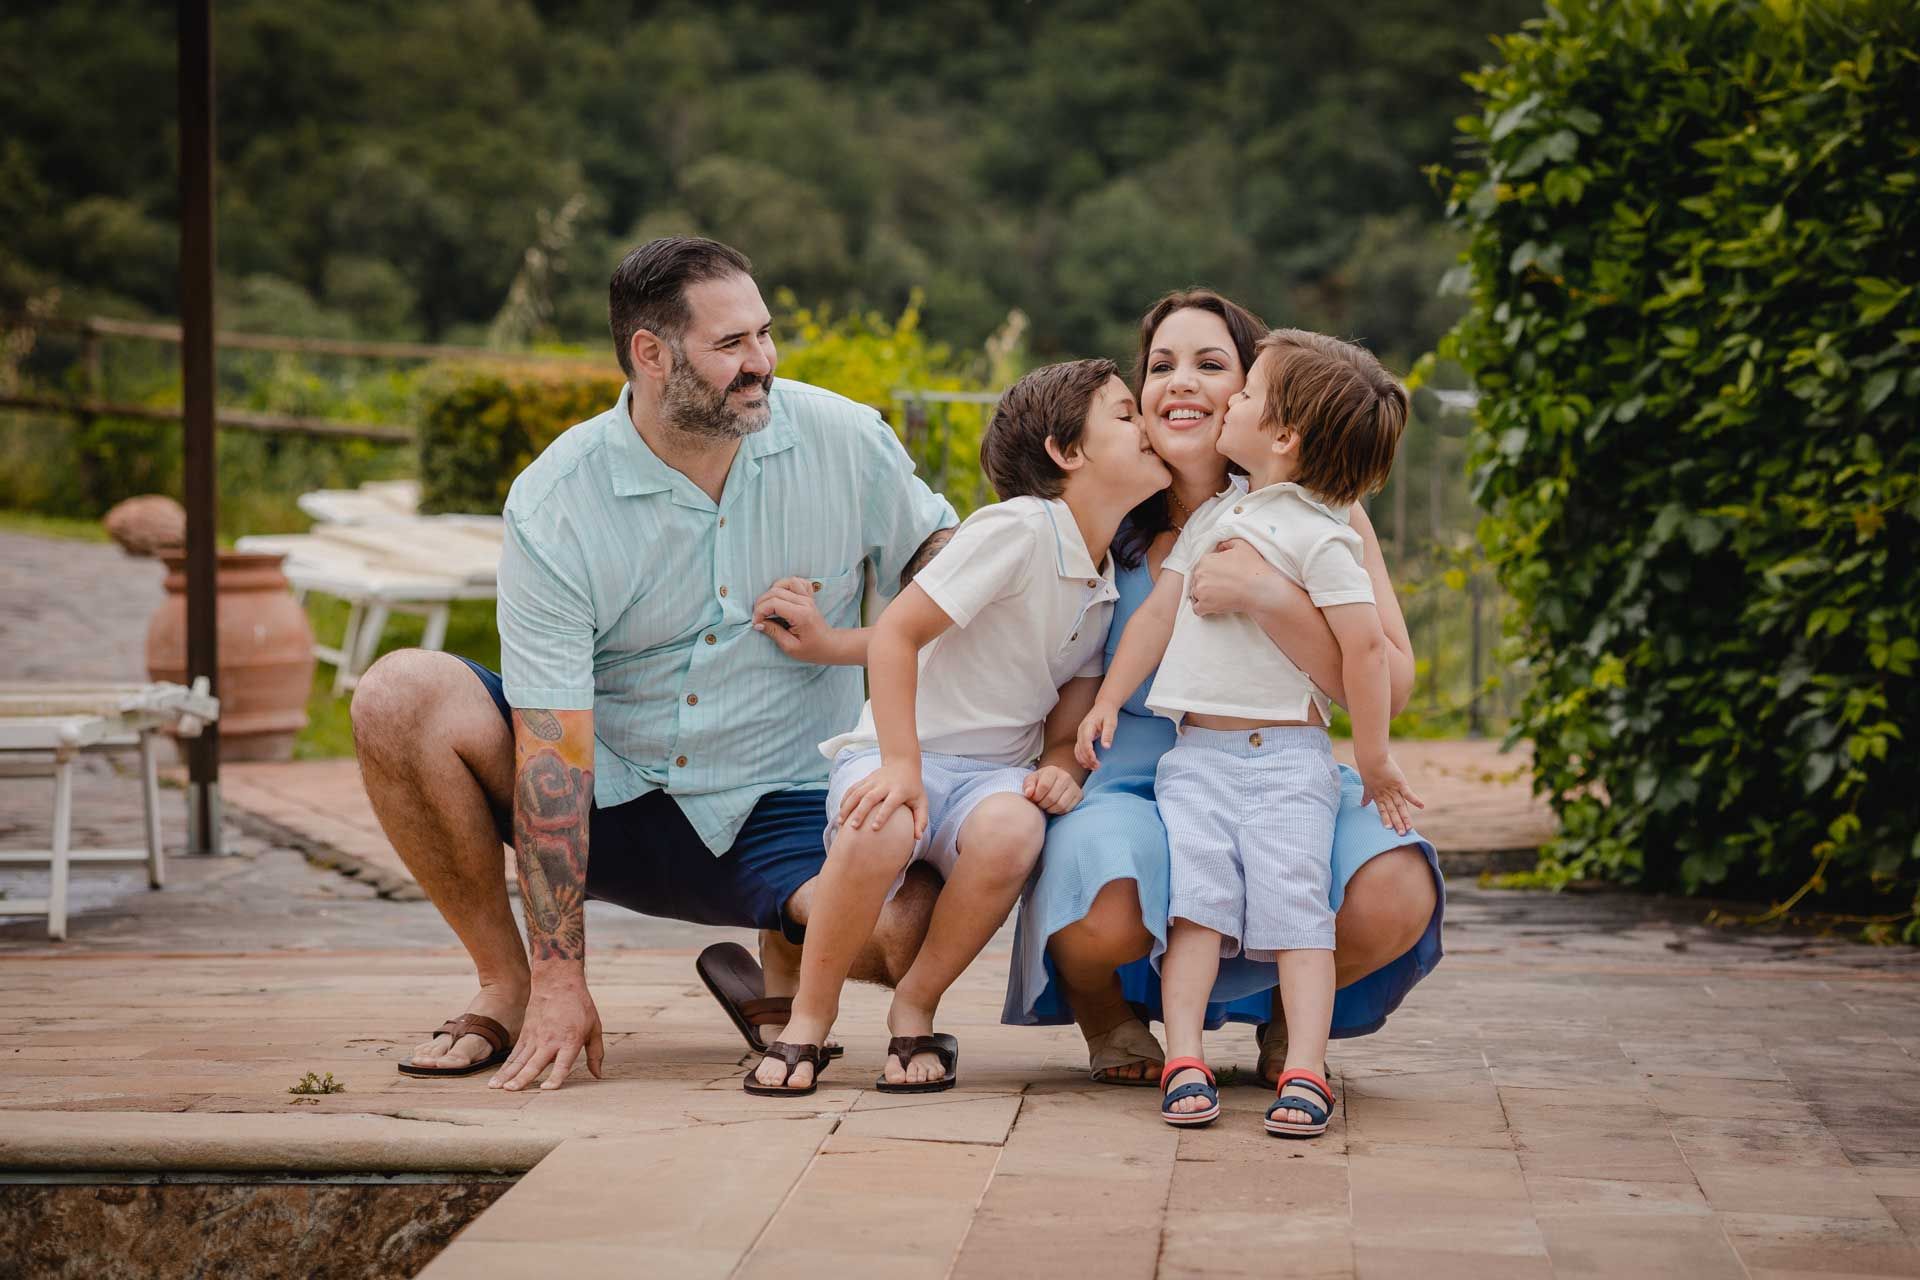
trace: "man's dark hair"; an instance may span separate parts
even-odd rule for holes
[[[629,379],[633,377],[629,351],[633,334],[644,329],[670,342],[677,342],[692,317],[685,296],[688,285],[738,274],[752,276],[752,265],[745,255],[727,245],[702,237],[675,236],[652,240],[631,250],[614,270],[609,287],[609,322],[618,360]]]
[[[980,452],[982,467],[1002,502],[1017,496],[1058,497],[1064,488],[1065,473],[1046,451],[1046,442],[1052,440],[1063,453],[1078,449],[1093,398],[1119,372],[1111,360],[1087,359],[1044,366],[1023,376],[1001,397],[984,435]]]

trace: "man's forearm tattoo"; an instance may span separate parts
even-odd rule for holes
[[[931,562],[952,537],[954,529],[950,527],[935,532],[926,539],[901,572],[900,585],[904,589],[927,564]]]
[[[564,735],[563,728],[558,718],[551,711],[536,709],[522,709],[520,713],[521,719],[530,732],[543,741],[554,742],[561,741]]]
[[[593,788],[593,771],[569,764],[554,747],[542,747],[523,756],[518,765],[514,811],[516,859],[531,953],[534,959],[584,959],[584,911],[589,823]]]

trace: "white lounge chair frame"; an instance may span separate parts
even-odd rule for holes
[[[168,726],[183,736],[193,736],[218,715],[218,701],[207,694],[204,679],[193,690],[175,684],[109,685],[0,683],[0,776],[54,778],[50,848],[0,851],[0,865],[47,865],[51,883],[46,899],[0,899],[0,915],[46,915],[50,940],[66,938],[70,872],[75,863],[147,862],[150,887],[164,886],[165,858],[161,841],[155,736]],[[72,849],[72,768],[82,753],[138,750],[144,814],[144,848]]]

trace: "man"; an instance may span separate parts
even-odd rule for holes
[[[816,387],[776,379],[769,316],[744,255],[711,240],[679,237],[651,241],[626,255],[610,282],[610,330],[628,383],[611,411],[567,430],[514,482],[506,506],[498,609],[503,675],[451,655],[408,650],[386,656],[364,675],[353,702],[354,737],[367,790],[388,837],[470,954],[480,986],[468,1008],[400,1067],[410,1075],[468,1074],[495,1066],[494,1087],[560,1087],[584,1050],[590,1071],[601,1073],[602,1029],[585,980],[584,900],[593,896],[648,914],[761,929],[768,991],[791,991],[823,847],[825,770],[817,744],[855,721],[862,701],[860,599],[868,568],[890,592],[935,554],[957,518],[915,475],[906,453],[877,413]],[[885,982],[905,971],[925,931],[935,884],[923,879],[896,898],[862,955],[855,976]],[[709,980],[743,1031],[768,1020],[767,1001],[748,1011],[738,967]],[[528,937],[524,947],[511,915],[499,862],[502,838],[514,844]]]

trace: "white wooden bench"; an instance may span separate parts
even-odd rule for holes
[[[51,842],[48,849],[0,850],[0,865],[48,865],[51,883],[46,899],[0,899],[0,915],[46,915],[51,940],[66,937],[70,870],[74,863],[146,861],[151,887],[163,886],[165,869],[160,830],[154,736],[167,727],[184,736],[196,736],[206,722],[216,719],[220,708],[201,680],[191,689],[175,684],[69,684],[0,682],[0,776],[54,778]],[[145,832],[144,848],[72,849],[72,765],[81,753],[132,749],[139,751]]]

